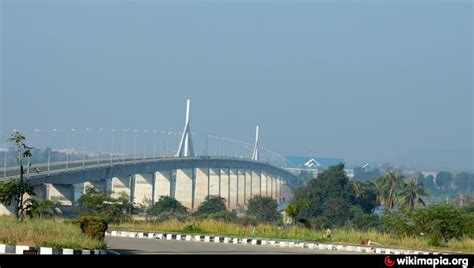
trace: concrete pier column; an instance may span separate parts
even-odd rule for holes
[[[92,187],[96,189],[101,192],[105,192],[107,189],[107,183],[105,179],[104,180],[96,181],[90,181],[84,182],[84,194],[87,187]]]
[[[277,186],[279,178],[280,177],[275,177],[273,180],[273,193],[272,191],[273,197],[274,199],[278,199]]]
[[[276,193],[277,191],[277,197],[279,204],[281,201],[281,181],[279,178],[277,181],[277,185],[276,189],[277,187]]]
[[[118,198],[123,193],[127,194],[130,198],[131,193],[130,184],[130,178],[131,177],[128,176],[124,177],[114,177],[107,181],[107,191],[111,191],[111,197],[114,198]]]
[[[274,196],[274,189],[273,191],[274,185],[274,176],[270,176],[268,179],[268,184],[269,182],[268,189],[268,194],[269,192],[268,196],[272,198],[276,198]]]
[[[238,169],[237,172],[238,176],[237,189],[237,204],[240,205],[244,205],[245,203],[245,181],[246,179],[245,174],[245,170],[241,169]]]
[[[206,168],[196,168],[195,173],[196,171],[196,179],[194,197],[195,208],[199,207],[199,206],[205,199],[209,194],[209,170],[206,166]]]
[[[194,169],[176,169],[176,179],[175,196],[176,200],[180,201],[183,205],[188,208],[192,211],[193,209],[194,198],[193,197],[193,185]]]
[[[159,171],[155,172],[155,187],[154,192],[155,196],[154,197],[154,201],[157,202],[161,196],[171,196],[171,191],[172,171],[170,170],[161,170],[163,171]]]
[[[1,204],[0,205],[0,216],[5,215],[10,215],[15,214],[15,209],[13,205],[8,206]]]
[[[236,208],[238,201],[238,170],[236,169],[230,169],[229,174],[229,203],[228,208]]]
[[[66,185],[52,184],[49,183],[45,184],[46,188],[45,187],[46,193],[46,199],[59,203],[61,205],[67,206],[71,206],[73,204],[74,200],[74,186],[72,185]]]
[[[247,202],[252,196],[252,171],[250,170],[245,170],[245,195],[244,204],[245,204],[249,203]]]
[[[144,173],[140,174],[137,174],[133,177],[135,177],[134,186],[134,195],[133,193],[134,198],[134,202],[138,204],[145,204],[147,200],[148,201],[152,201],[153,183],[153,174],[151,173]]]
[[[220,178],[220,196],[224,198],[225,198],[227,207],[228,209],[230,200],[229,196],[229,188],[230,190],[229,183],[229,177],[230,179],[229,172],[230,172],[228,168],[223,168],[221,169]]]
[[[252,193],[252,197],[261,195],[261,172],[259,171],[252,170],[252,178],[251,182],[252,184],[251,188]]]
[[[262,171],[261,174],[261,190],[260,195],[265,197],[268,196],[267,188],[268,184],[268,176],[266,171]]]
[[[220,169],[218,168],[210,168],[209,171],[209,195],[215,196],[219,196],[220,194]]]
[[[34,185],[34,192],[37,194],[33,197],[36,199],[41,200],[45,200],[47,198],[46,185],[44,184],[40,184],[38,185]]]

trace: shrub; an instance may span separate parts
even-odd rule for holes
[[[219,196],[207,196],[204,201],[200,204],[195,214],[198,215],[212,214],[217,213],[222,211],[226,211],[226,204],[225,199]]]
[[[93,238],[102,239],[104,239],[105,235],[105,233],[108,229],[108,225],[104,218],[97,216],[82,216],[76,220],[76,223],[79,224],[80,228],[81,228],[82,232],[88,235]]]
[[[417,209],[413,215],[413,221],[415,229],[418,233],[424,232],[430,235],[434,241],[439,240],[444,240],[444,242],[448,242],[448,240],[453,238],[460,239],[463,235],[465,223],[464,221],[466,217],[460,209],[451,204],[443,204],[441,205],[432,205],[426,208]]]
[[[187,208],[183,206],[180,202],[173,198],[168,196],[161,196],[159,200],[149,209],[149,214],[153,216],[161,216],[159,215],[165,213],[176,214],[187,214],[188,212]]]
[[[259,221],[268,222],[274,222],[280,219],[280,215],[277,210],[278,206],[277,201],[269,197],[256,196],[248,200],[248,208],[246,214],[247,216],[255,218]]]
[[[231,211],[223,210],[225,211],[221,211],[213,213],[206,214],[202,217],[205,218],[218,220],[222,220],[227,222],[231,222],[236,220],[237,218],[237,214],[235,211]]]
[[[197,224],[195,223],[194,223],[184,226],[183,231],[187,233],[202,233],[203,231],[201,227]]]
[[[180,222],[185,222],[189,220],[190,218],[190,216],[189,215],[185,213],[175,212],[163,212],[155,216],[152,217],[155,221],[160,222],[162,222],[172,220],[176,220]]]

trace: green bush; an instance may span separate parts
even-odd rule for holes
[[[203,218],[219,220],[222,220],[227,222],[231,222],[237,220],[237,214],[235,211],[231,211],[223,210],[225,211],[221,211],[213,213],[206,214],[203,216],[200,217]]]
[[[421,236],[429,236],[429,244],[433,246],[439,246],[447,242],[451,239],[459,239],[464,236],[468,236],[472,237],[474,233],[474,214],[468,213],[457,207],[451,204],[438,204],[432,205],[425,208],[418,208],[413,211],[405,210],[401,210],[397,212],[390,212],[386,211],[383,217],[383,223],[384,231],[397,235]]]
[[[278,212],[278,205],[277,201],[269,197],[256,196],[248,200],[248,208],[245,214],[249,217],[252,217],[262,222],[275,222],[279,220],[281,216]]]
[[[204,201],[200,204],[195,214],[197,215],[210,214],[216,213],[218,212],[225,211],[226,209],[226,203],[225,199],[219,196],[207,196]]]
[[[154,204],[152,206],[149,210],[148,213],[153,216],[160,216],[160,214],[165,214],[165,213],[177,215],[180,214],[188,214],[188,209],[181,204],[180,202],[173,198],[168,196],[161,196],[158,201]]]
[[[161,213],[155,216],[152,216],[152,219],[157,222],[162,222],[172,220],[176,220],[180,222],[185,222],[189,220],[191,218],[189,214],[180,212],[176,212],[164,211],[166,212],[161,212]]]
[[[378,216],[374,214],[365,213],[359,206],[354,206],[352,207],[351,208],[351,212],[353,216],[348,225],[359,230],[366,231],[370,229],[379,229],[381,224],[381,222]]]
[[[93,238],[102,239],[104,239],[105,235],[105,233],[108,229],[108,225],[104,218],[97,216],[81,216],[75,221],[80,227],[83,233],[87,234],[88,235]]]
[[[189,233],[202,233],[203,231],[201,227],[197,224],[195,223],[191,223],[193,224],[186,225],[183,229],[184,232]]]

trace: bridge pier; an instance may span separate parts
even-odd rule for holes
[[[131,194],[131,181],[130,177],[113,177],[113,178],[107,181],[107,190],[111,192],[111,197],[113,198],[117,198],[123,193],[127,194],[130,198]]]
[[[172,170],[165,170],[161,171],[156,171],[155,174],[155,184],[154,191],[155,195],[154,197],[154,201],[157,202],[161,196],[171,196],[171,188],[172,174]]]
[[[73,204],[74,200],[74,186],[72,185],[63,185],[47,183],[45,185],[46,199],[59,203],[61,205],[67,206],[71,206]]]
[[[245,170],[245,184],[244,201],[245,206],[252,195],[252,171],[250,170]]]
[[[261,174],[261,188],[260,195],[264,197],[268,196],[267,190],[268,182],[268,175],[266,171],[262,171]]]
[[[147,200],[148,201],[152,202],[153,185],[153,181],[154,175],[151,173],[143,173],[139,174],[135,174],[134,179],[134,186],[133,197],[134,197],[133,201],[138,204],[145,204]]]
[[[238,170],[236,169],[229,169],[229,193],[228,208],[232,209],[237,207],[238,201]]]
[[[176,169],[176,182],[175,199],[179,201],[186,207],[193,211],[194,207],[193,185],[194,183],[194,169]]]
[[[209,171],[209,195],[215,196],[219,196],[220,194],[220,168],[210,168]]]
[[[15,209],[13,205],[13,204],[9,206],[8,206],[1,204],[0,205],[0,216],[5,215],[14,215],[15,213]]]
[[[229,169],[227,168],[223,168],[221,169],[220,178],[220,196],[226,200],[226,206],[228,209],[229,205]]]
[[[84,182],[84,194],[87,187],[92,187],[98,190],[98,191],[105,192],[107,189],[107,182],[105,178],[104,180],[96,181],[90,181]]]
[[[255,197],[256,196],[260,196],[261,194],[261,171],[258,171],[252,170],[252,178],[251,183],[252,181],[251,188],[251,198]]]
[[[244,205],[245,203],[245,170],[241,169],[237,169],[237,201],[236,199],[237,205]]]
[[[194,198],[195,208],[198,208],[199,206],[205,199],[209,194],[209,168],[205,167],[203,168],[196,168],[195,173],[196,171]]]

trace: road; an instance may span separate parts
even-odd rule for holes
[[[340,251],[328,251],[311,249],[291,248],[282,248],[267,246],[243,245],[226,244],[209,242],[182,241],[166,240],[116,237],[106,237],[106,240],[109,250],[125,255],[156,254],[345,254]],[[351,254],[353,253],[347,252],[346,254]]]

